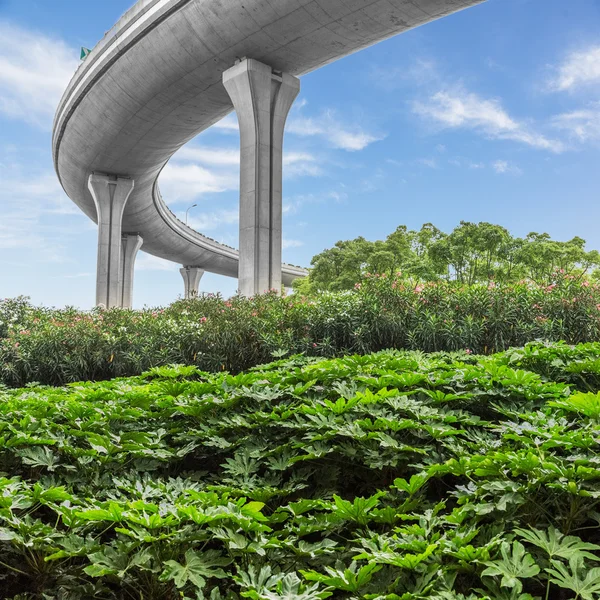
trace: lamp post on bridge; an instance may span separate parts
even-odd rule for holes
[[[197,205],[198,204],[193,204],[186,210],[185,217],[185,223],[187,226],[188,222],[188,213],[190,209],[196,207]]]

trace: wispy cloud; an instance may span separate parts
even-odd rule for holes
[[[135,271],[173,271],[178,267],[175,263],[149,254],[142,251],[138,253],[135,263]]]
[[[301,240],[283,238],[282,243],[282,247],[283,249],[294,248],[300,247],[304,245],[304,242],[300,241]]]
[[[436,159],[432,158],[419,158],[421,159],[417,159],[417,163],[432,169],[437,169],[438,165]]]
[[[190,201],[203,194],[223,192],[236,189],[239,185],[239,176],[237,170],[232,169],[221,171],[213,169],[210,170],[198,164],[183,164],[173,161],[166,165],[161,174],[159,180],[160,186],[164,193],[167,200],[171,203]]]
[[[557,91],[572,91],[578,88],[592,84],[600,84],[600,45],[593,45],[588,48],[572,52],[555,68],[555,74],[548,83],[549,90]]]
[[[66,249],[66,243],[69,238],[78,234],[80,227],[73,227],[73,218],[78,225],[84,226],[89,221],[65,195],[60,186],[53,172],[41,170],[37,170],[29,166],[25,169],[22,165],[16,163],[0,164],[0,205],[2,213],[0,220],[0,250],[9,251],[18,250],[24,254],[35,253],[36,261],[49,262],[68,262],[72,260]]]
[[[283,173],[285,177],[291,177],[308,176],[317,177],[323,175],[324,171],[316,156],[308,152],[288,152],[283,154]]]
[[[217,179],[208,180],[205,173],[188,174],[194,177],[202,177],[204,182],[209,181],[212,191],[216,191],[213,184],[217,183],[224,184],[223,178],[227,176],[227,182],[224,189],[230,189],[230,184],[235,177],[239,177],[240,152],[239,148],[222,148],[209,146],[187,145],[178,151],[172,160],[172,165],[176,167],[183,163],[193,162],[198,163],[200,167],[237,167],[226,172],[215,173],[214,169],[209,170],[211,174],[217,175]],[[283,153],[284,176],[322,176],[323,171],[316,156],[308,152],[291,151]]]
[[[418,57],[416,58],[412,57],[404,64],[392,67],[388,65],[384,67],[377,65],[372,67],[370,73],[370,77],[374,84],[387,91],[391,91],[409,85],[417,85],[422,86],[439,80],[440,76],[436,62],[432,58]]]
[[[0,112],[8,117],[22,120],[45,129],[50,129],[55,111],[61,96],[78,65],[78,52],[61,40],[49,37],[41,33],[30,31],[4,21],[0,21]]]
[[[305,98],[296,103],[287,121],[286,128],[286,133],[303,137],[316,136],[324,138],[331,147],[348,151],[357,151],[362,150],[372,143],[384,139],[386,134],[368,132],[360,124],[344,122],[334,110],[323,110],[319,116],[306,116],[301,113],[308,103]],[[223,133],[234,133],[239,131],[239,125],[236,115],[232,113],[217,123],[212,127]]]
[[[231,113],[212,126],[215,129],[225,133],[230,132],[228,133],[239,132],[239,125],[237,117],[235,113]]]
[[[239,211],[236,209],[224,210],[226,209],[205,213],[194,213],[190,212],[188,222],[189,226],[203,233],[209,231],[213,231],[223,225],[228,225],[237,224],[239,220]],[[183,221],[184,213],[177,214]]]
[[[348,197],[347,193],[343,191],[332,190],[319,194],[305,194],[295,195],[284,199],[283,206],[283,214],[293,215],[297,214],[305,205],[314,204],[320,204],[328,202],[343,203]]]
[[[179,150],[174,157],[174,161],[189,161],[198,162],[206,165],[227,166],[237,166],[240,162],[240,152],[239,148],[225,148],[191,145],[188,144]]]
[[[464,167],[475,170],[484,168],[485,167],[484,163],[478,162],[474,162],[473,160],[462,157],[456,157],[454,158],[448,159],[448,164],[457,167]]]
[[[557,115],[553,120],[553,125],[557,128],[566,132],[569,137],[581,143],[600,141],[600,102],[587,108]]]
[[[327,110],[317,117],[309,117],[296,114],[288,120],[286,131],[292,134],[305,137],[310,136],[317,136],[322,138],[333,148],[349,151],[357,151],[362,150],[371,144],[385,138],[385,134],[369,132],[356,123],[344,123],[333,110]]]
[[[563,143],[558,140],[551,139],[536,131],[527,124],[510,116],[504,108],[499,100],[483,98],[474,93],[460,88],[451,91],[446,90],[437,92],[425,101],[415,102],[413,106],[414,112],[442,127],[471,129],[489,138],[496,139],[512,140],[535,148],[547,150],[557,153],[565,150]]]
[[[522,171],[519,167],[507,161],[503,160],[497,160],[492,163],[492,167],[496,173],[500,174],[504,174],[521,175]]]

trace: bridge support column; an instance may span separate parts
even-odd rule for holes
[[[134,269],[136,256],[143,243],[143,238],[137,233],[128,233],[122,235],[121,261],[122,283],[122,293],[120,306],[124,308],[132,308],[133,283],[134,277]]]
[[[189,299],[197,297],[199,289],[199,283],[205,271],[199,267],[185,266],[179,270],[184,281],[184,298]]]
[[[123,299],[122,226],[122,218],[125,205],[134,187],[134,181],[126,178],[92,173],[88,178],[88,187],[96,205],[98,225],[98,249],[96,291],[96,304],[108,308],[121,306]]]
[[[300,90],[299,80],[292,75],[276,73],[268,66],[252,59],[244,59],[223,73],[223,83],[232,101],[237,114],[240,127],[241,160],[240,195],[239,292],[245,296],[260,294],[274,288],[279,291],[281,287],[282,225],[282,153],[284,126],[289,111]]]

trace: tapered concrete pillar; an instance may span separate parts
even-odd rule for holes
[[[272,68],[253,59],[244,59],[223,73],[223,83],[231,99],[237,114],[240,127],[241,160],[240,195],[239,292],[246,297],[262,293],[274,288],[280,291],[281,285],[282,224],[282,153],[284,126],[289,111],[300,90],[300,84],[297,78],[288,74],[277,74]]]
[[[205,271],[199,267],[185,266],[179,270],[184,281],[184,298],[187,299],[198,297],[199,283]]]
[[[134,181],[130,179],[97,174],[90,174],[88,181],[88,187],[96,205],[98,224],[98,249],[96,291],[96,305],[103,305],[107,308],[120,306],[123,298],[122,285],[122,218],[125,205],[134,186]]]
[[[121,262],[121,269],[122,293],[120,306],[124,308],[131,308],[132,304],[134,269],[136,256],[143,243],[143,238],[136,233],[132,234],[128,233],[122,235]]]

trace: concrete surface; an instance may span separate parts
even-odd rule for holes
[[[300,90],[300,84],[297,78],[285,73],[276,75],[269,66],[252,59],[244,59],[223,73],[223,83],[234,105],[240,128],[240,218],[238,286],[240,294],[248,297],[274,289],[281,290],[282,230],[282,154],[284,125],[290,109]]]
[[[143,239],[138,233],[122,233],[121,279],[122,277],[121,307],[126,308],[132,308],[133,287],[135,259],[139,250],[143,244]]]
[[[109,308],[121,306],[123,297],[122,228],[122,219],[125,206],[134,188],[134,180],[120,177],[112,177],[107,175],[92,173],[88,179],[88,186],[96,207],[98,218],[98,244],[96,290],[96,304]]]
[[[184,298],[189,299],[197,297],[199,292],[199,283],[205,271],[199,267],[184,266],[180,270],[184,283]]]
[[[184,144],[229,113],[233,105],[222,83],[222,75],[240,57],[250,57],[291,76],[301,75],[382,40],[480,2],[472,0],[139,0],[95,47],[76,72],[57,109],[53,131],[53,156],[57,174],[68,196],[96,223],[104,218],[96,208],[88,178],[91,173],[106,173],[136,181],[123,210],[122,230],[140,233],[147,253],[185,265],[201,265],[205,270],[234,277],[238,276],[238,252],[194,231],[176,218],[164,204],[157,185],[157,177],[171,156]],[[281,276],[286,287],[306,270],[283,264]],[[99,278],[113,277],[112,268],[110,273],[99,272]]]

